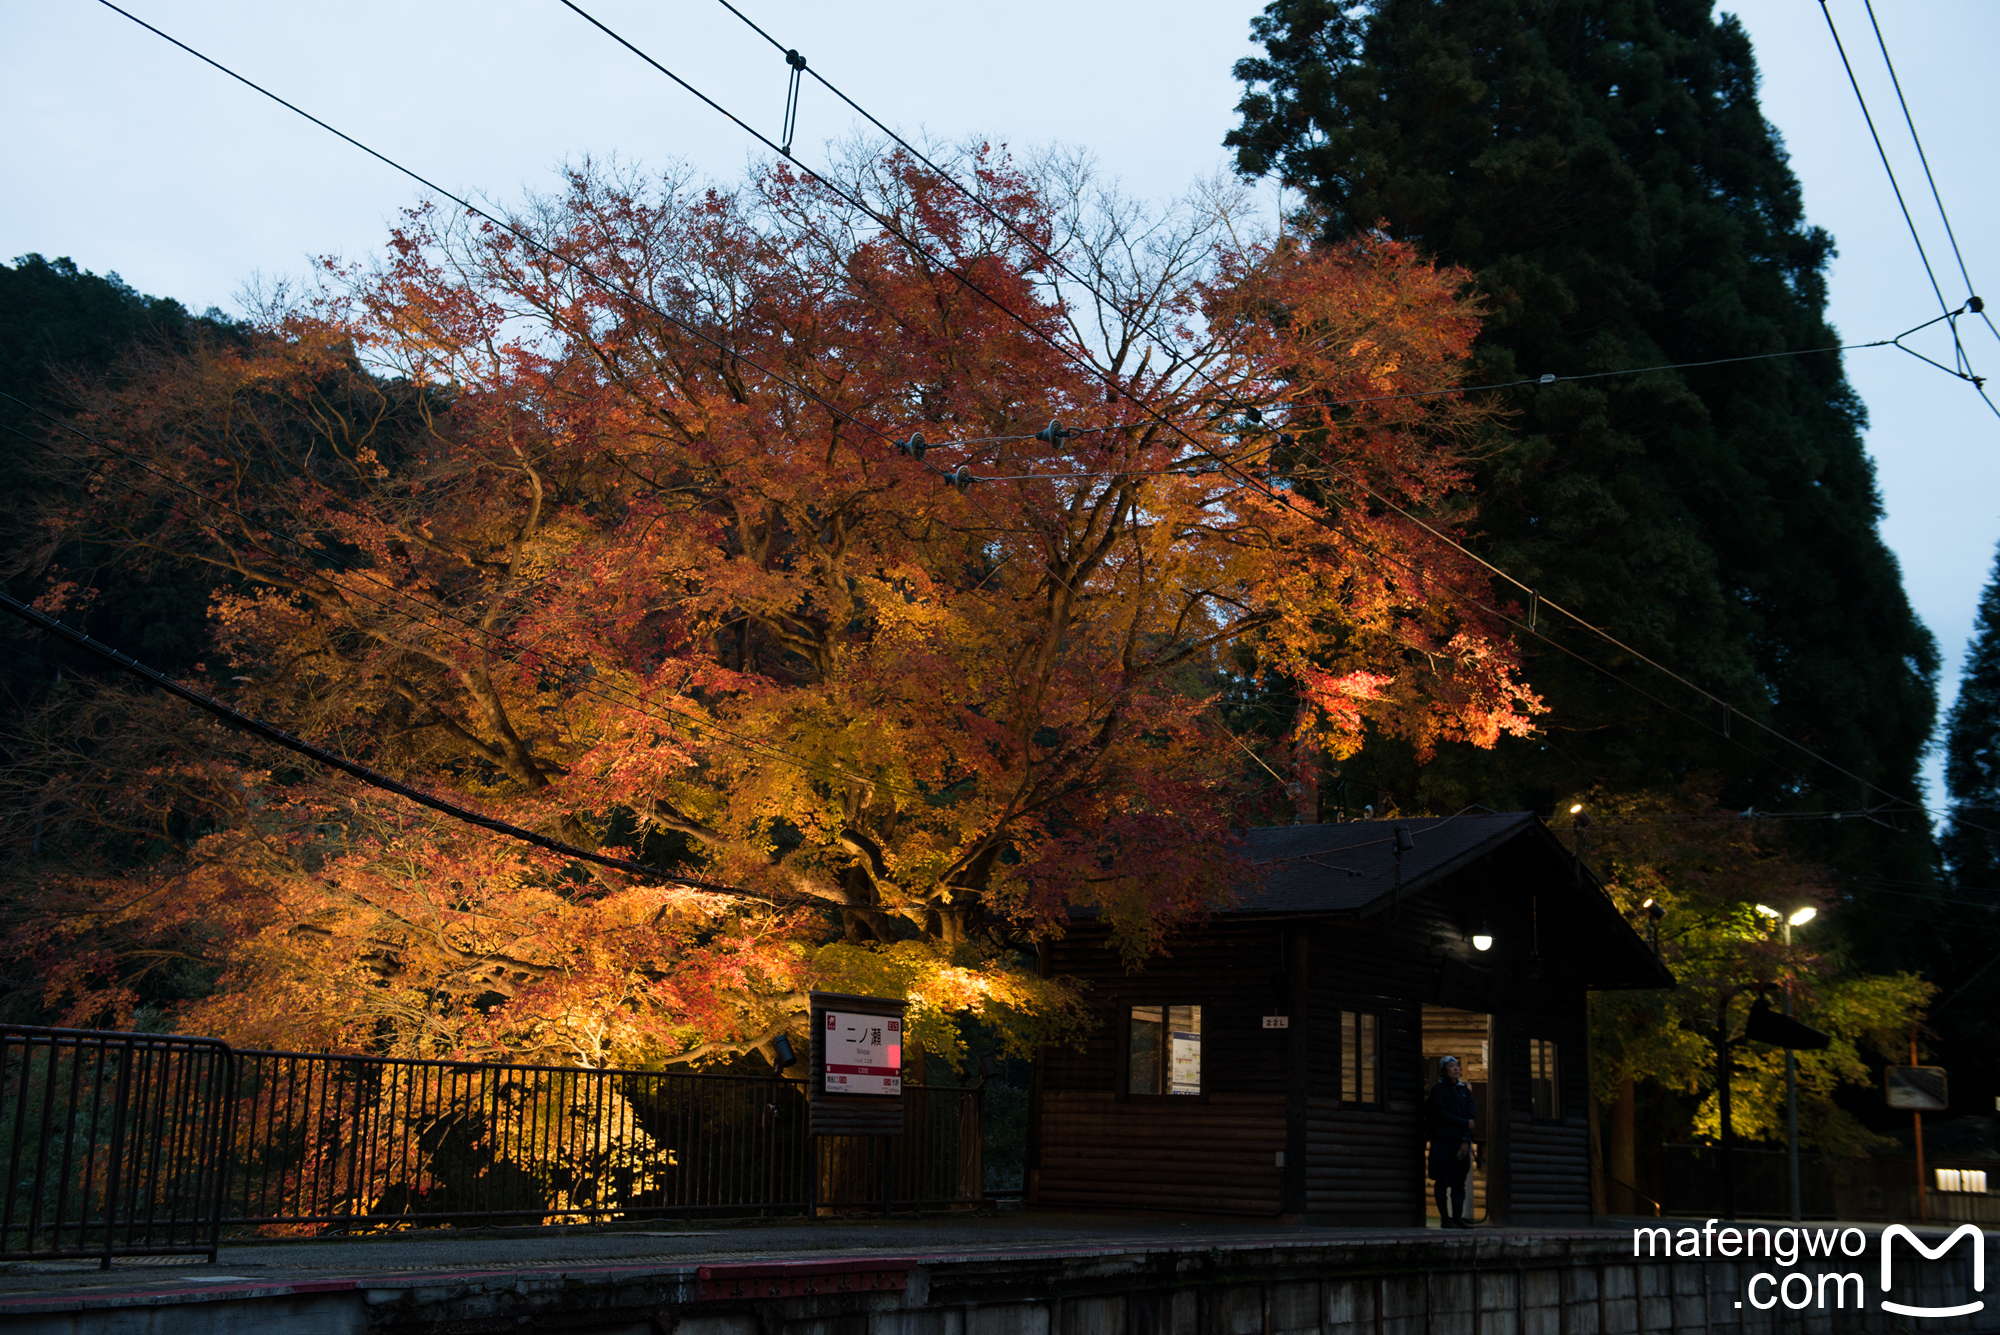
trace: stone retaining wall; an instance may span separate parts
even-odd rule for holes
[[[1783,1267],[1764,1261],[1634,1259],[1629,1234],[1379,1235],[1363,1240],[1233,1242],[1218,1246],[1039,1248],[949,1255],[883,1256],[669,1266],[654,1264],[392,1276],[293,1284],[212,1282],[130,1292],[88,1291],[0,1300],[0,1330],[25,1335],[147,1335],[206,1331],[263,1335],[476,1335],[483,1332],[598,1332],[604,1335],[1638,1335],[1819,1335],[1926,1330],[2000,1333],[2000,1300],[1974,1315],[1916,1320],[1881,1309],[1883,1297],[1909,1305],[1950,1306],[1977,1300],[1970,1238],[1936,1261],[1899,1255],[1889,1295],[1879,1288],[1879,1240],[1871,1235],[1864,1255]],[[1838,1288],[1839,1306],[1821,1277],[1834,1272],[1860,1276]],[[1747,1288],[1760,1271],[1773,1277]]]

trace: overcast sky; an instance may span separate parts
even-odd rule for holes
[[[417,192],[406,179],[234,83],[93,0],[0,0],[0,120],[13,128],[0,144],[0,258],[35,252],[121,275],[141,291],[232,311],[249,279],[302,274],[315,254],[365,255]],[[744,135],[553,0],[351,0],[339,5],[208,0],[128,0],[131,11],[447,187],[506,200],[551,185],[558,164],[590,153],[661,165],[677,158],[722,178],[740,174],[754,146]],[[975,133],[1025,149],[1057,141],[1086,147],[1135,194],[1168,196],[1226,165],[1220,143],[1240,91],[1228,72],[1247,44],[1254,2],[1012,0],[1005,4],[744,0],[738,6],[890,125],[952,138]],[[1947,706],[2000,531],[2000,422],[1969,387],[1891,348],[1850,353],[1847,369],[1868,406],[1889,542],[1901,560],[1910,596],[1947,658]],[[1757,44],[1765,114],[1786,137],[1812,220],[1836,236],[1832,321],[1850,344],[1893,335],[1940,313],[1815,0],[1748,0],[1735,5]],[[1990,57],[2000,46],[2000,7],[1989,0],[1892,0],[1877,11],[1973,281],[2000,284],[2000,190],[1992,170]],[[778,136],[787,74],[781,56],[713,0],[578,0],[587,9],[768,134]],[[1949,303],[1966,296],[1860,0],[1829,0]],[[796,136],[803,157],[854,129],[846,110],[808,83]],[[1963,325],[1976,370],[2000,373],[2000,343],[1982,324]],[[1934,334],[1916,345],[1949,363],[1949,345]]]

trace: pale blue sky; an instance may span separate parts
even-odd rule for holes
[[[250,275],[300,274],[313,254],[365,254],[415,192],[406,180],[178,52],[92,0],[0,0],[0,181],[0,258],[36,251],[121,275],[141,290],[229,310]],[[524,187],[545,188],[564,158],[615,153],[648,164],[679,158],[721,177],[739,174],[753,145],[740,133],[552,0],[353,0],[337,6],[226,0],[130,0],[133,11],[448,187],[510,199]],[[1219,144],[1239,91],[1228,71],[1247,45],[1254,3],[1102,3],[1019,0],[1003,5],[747,1],[746,12],[891,125],[947,137],[978,133],[1025,148],[1057,140],[1086,147],[1135,194],[1168,195],[1227,164]],[[1869,439],[1886,503],[1885,537],[1901,559],[1911,598],[1947,656],[1946,705],[2000,530],[2000,422],[1967,387],[1891,349],[1850,354],[1849,372],[1873,416]],[[1764,111],[1786,136],[1812,219],[1837,237],[1832,319],[1849,343],[1891,335],[1938,313],[1815,0],[1747,0],[1731,6],[1751,30],[1764,74]],[[2000,7],[1987,0],[1887,0],[1876,7],[1973,278],[2000,291],[2000,190],[1992,170],[1990,58],[2000,47]],[[778,134],[786,79],[782,58],[712,0],[578,0],[768,134]],[[1951,303],[1965,296],[1858,0],[1830,1]],[[846,110],[808,83],[797,135],[803,153],[854,128]],[[1967,325],[1976,368],[2000,374],[2000,340]]]

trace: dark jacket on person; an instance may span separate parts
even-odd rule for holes
[[[1463,1082],[1440,1079],[1430,1091],[1426,1107],[1426,1133],[1433,1142],[1463,1143],[1471,1140],[1475,1106],[1471,1088]]]

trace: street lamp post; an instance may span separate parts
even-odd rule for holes
[[[1788,1159],[1791,1217],[1796,1224],[1802,1220],[1802,1200],[1799,1149],[1795,1050],[1788,1046],[1785,1050],[1785,1064],[1788,1123]],[[1789,952],[1793,926],[1802,926],[1816,916],[1816,910],[1808,905],[1795,911],[1783,920],[1784,942]],[[1788,969],[1784,989],[1784,1014],[1789,1018],[1793,1013],[1792,985]]]

